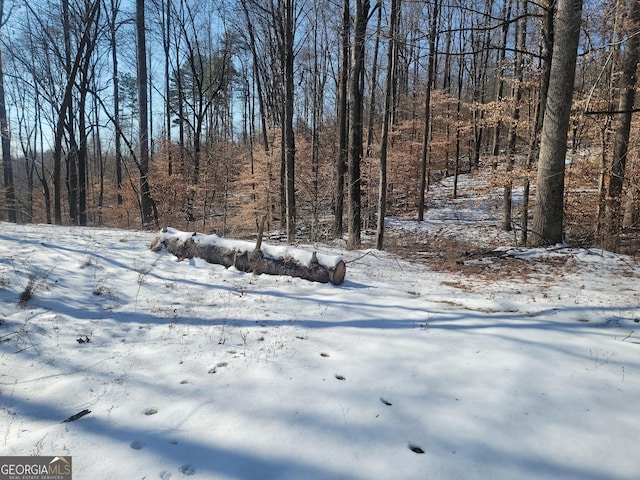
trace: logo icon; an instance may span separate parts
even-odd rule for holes
[[[68,456],[6,456],[0,458],[0,480],[72,480],[72,457]]]

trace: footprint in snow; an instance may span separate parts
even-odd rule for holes
[[[413,444],[409,444],[409,446],[408,446],[410,450],[417,454],[424,454],[425,452],[421,447]]]
[[[216,373],[218,368],[222,368],[228,366],[228,363],[226,362],[220,362],[213,367],[208,370],[209,375],[210,374],[212,374]]]
[[[337,380],[341,380],[342,381],[346,380],[346,379],[343,375],[337,374],[336,373],[335,377]]]
[[[131,448],[135,450],[140,450],[145,446],[143,442],[136,440],[137,441],[133,441],[130,445]]]
[[[166,471],[162,471],[161,473],[160,471],[160,479],[163,480],[169,480],[172,478],[172,474],[171,473]]]
[[[191,465],[185,464],[180,467],[179,471],[185,475],[193,475],[195,474],[195,470]]]
[[[382,403],[388,406],[392,406],[392,403],[384,398],[382,396],[380,399]]]
[[[157,408],[152,407],[145,409],[144,414],[147,416],[149,416],[157,414],[158,412]]]

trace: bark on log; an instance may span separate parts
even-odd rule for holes
[[[302,249],[265,245],[259,236],[257,244],[245,241],[224,239],[215,235],[208,235],[181,232],[168,228],[164,228],[152,243],[150,248],[155,251],[165,248],[171,253],[181,259],[190,258],[201,258],[210,263],[219,264],[228,268],[233,267],[241,271],[249,273],[279,275],[287,275],[317,282],[339,285],[343,283],[346,273],[346,266],[343,260],[338,256],[322,255]]]

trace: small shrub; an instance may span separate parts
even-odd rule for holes
[[[27,285],[19,297],[18,303],[20,307],[25,307],[28,302],[33,297],[34,289],[35,291],[37,277],[34,275],[30,275]]]

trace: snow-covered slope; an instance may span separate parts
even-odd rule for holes
[[[509,275],[482,275],[436,271],[380,251],[345,251],[336,247],[319,248],[326,254],[344,256],[348,277],[341,287],[280,276],[254,276],[197,260],[178,262],[172,255],[148,250],[154,234],[102,229],[0,224],[0,455],[73,455],[74,479],[204,479],[636,479],[640,468],[635,446],[640,430],[636,401],[640,396],[639,267],[631,258],[595,251],[563,249],[510,251],[515,270]],[[62,421],[86,409],[91,413],[71,422]],[[478,259],[490,270],[495,259]]]

